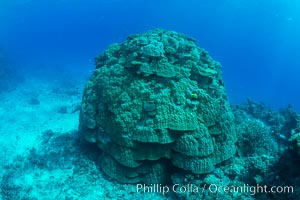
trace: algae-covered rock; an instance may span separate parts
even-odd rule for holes
[[[126,41],[120,44],[114,44],[95,59],[96,68],[86,85],[82,100],[79,130],[87,141],[96,143],[105,152],[101,162],[101,166],[106,174],[122,182],[131,183],[139,182],[152,183],[159,183],[164,181],[170,172],[167,166],[175,166],[184,170],[188,170],[196,174],[210,173],[215,165],[231,157],[235,152],[235,143],[236,139],[234,123],[234,117],[228,102],[221,75],[221,66],[209,56],[207,52],[196,45],[195,40],[184,35],[171,31],[158,29],[141,34],[129,36]]]

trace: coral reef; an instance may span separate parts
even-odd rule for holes
[[[120,44],[114,44],[95,59],[96,68],[86,85],[82,100],[79,130],[86,140],[97,144],[103,151],[100,164],[104,172],[111,177],[121,182],[130,183],[142,182],[147,183],[162,183],[166,181],[174,169],[188,171],[194,174],[205,174],[213,171],[216,165],[232,157],[236,151],[235,145],[236,139],[234,116],[229,105],[221,75],[221,66],[209,56],[207,52],[196,45],[195,40],[184,35],[171,31],[157,29],[146,33],[129,36],[126,41]]]
[[[100,149],[94,147],[82,140],[77,131],[65,132],[67,133],[54,132],[50,130],[43,132],[39,140],[40,142],[27,153],[14,157],[13,162],[9,164],[5,162],[1,163],[6,168],[2,169],[0,179],[0,200],[10,200],[29,199],[33,200],[44,199],[62,199],[67,200],[76,199],[80,200],[87,199],[141,199],[150,200],[154,199],[161,200],[169,200],[169,198],[163,197],[158,194],[148,194],[146,197],[144,194],[135,192],[135,187],[117,183],[112,181],[107,181],[102,173],[99,173],[98,165],[96,165]]]
[[[299,190],[300,182],[300,156],[296,154],[298,150],[297,145],[299,126],[299,115],[290,107],[276,111],[261,103],[248,100],[247,103],[231,107],[235,116],[235,123],[237,127],[237,153],[223,164],[215,168],[215,170],[208,174],[195,175],[186,171],[173,174],[172,179],[173,184],[190,185],[196,185],[201,187],[202,192],[186,193],[177,193],[177,199],[203,199],[207,200],[220,199],[246,199],[251,200],[255,199],[259,200],[276,199],[274,200],[289,199],[299,199],[300,189]],[[266,192],[248,191],[244,190],[225,192],[223,191],[215,192],[210,189],[213,184],[221,187],[236,188],[240,186],[266,186],[269,190],[271,186],[288,187],[290,189],[283,192],[271,192],[266,189]],[[290,134],[292,137],[288,140]]]
[[[257,148],[261,141],[253,140],[250,148],[237,143],[238,152],[243,152],[236,154],[230,159],[219,165],[209,174],[195,174],[185,170],[179,170],[171,175],[172,184],[167,185],[171,188],[175,183],[177,194],[172,191],[164,195],[159,192],[147,193],[137,192],[135,184],[121,184],[106,177],[98,168],[97,163],[102,160],[102,151],[94,145],[82,140],[82,136],[75,131],[63,133],[48,130],[41,135],[33,148],[29,152],[14,157],[13,162],[8,164],[4,158],[0,179],[0,198],[5,199],[110,199],[155,199],[168,200],[172,199],[185,200],[199,199],[212,200],[236,199],[261,200],[273,199],[277,200],[288,199],[295,200],[299,199],[300,189],[300,173],[299,166],[300,156],[297,156],[295,138],[283,144],[281,137],[273,132],[271,136],[279,147],[274,154],[270,149],[262,148],[258,151],[252,148]],[[293,186],[293,192],[271,193],[256,193],[249,191],[223,192],[225,191],[215,192],[215,186],[230,187],[239,187],[247,184],[251,186],[259,185],[276,186]],[[253,117],[251,113],[233,106],[234,113],[237,123],[242,119],[247,119],[251,123],[260,125],[250,126],[269,131],[272,127],[262,119]],[[277,112],[272,110],[272,115],[284,119],[280,126],[286,128],[293,116],[290,108]],[[199,188],[197,192],[183,191],[179,192],[181,188]],[[296,135],[297,130],[291,129],[292,134]],[[242,132],[237,132],[238,138],[241,138]],[[253,131],[252,134],[260,134],[260,131]],[[247,104],[237,106],[245,108]],[[250,156],[246,151],[254,152]],[[270,109],[264,105],[264,109]]]
[[[237,165],[234,163],[239,163],[238,159],[244,164],[240,165],[244,175],[242,176],[237,175],[238,180],[242,180],[247,183],[254,184],[269,185],[293,186],[294,191],[289,193],[279,194],[266,193],[264,194],[257,194],[254,199],[298,199],[300,180],[298,177],[300,176],[299,170],[300,156],[296,154],[299,149],[297,143],[299,128],[299,116],[293,109],[291,105],[286,108],[279,111],[272,110],[271,108],[262,103],[251,101],[253,100],[248,99],[247,103],[233,107],[233,111],[235,115],[236,123],[237,127],[239,127],[237,133],[239,140],[237,143],[239,157],[234,158],[232,165]],[[252,137],[252,141],[246,144],[244,139],[241,137],[246,137],[246,140]],[[253,126],[253,124],[261,124],[258,126]],[[245,128],[240,128],[243,123]],[[250,136],[245,135],[250,132]],[[251,151],[251,155],[246,153]]]
[[[272,110],[271,108],[262,103],[256,102],[249,99],[248,98],[247,103],[238,105],[233,108],[235,115],[235,121],[238,127],[242,128],[240,125],[244,124],[249,127],[250,126],[249,121],[257,120],[262,126],[270,128],[267,135],[264,131],[257,131],[263,134],[255,134],[259,136],[257,137],[265,138],[272,136],[272,140],[274,139],[277,145],[279,145],[279,149],[281,149],[281,152],[286,151],[290,148],[299,150],[300,117],[293,109],[291,105],[288,105],[288,107],[277,111]],[[257,138],[255,142],[262,140],[262,139]],[[268,142],[266,140],[265,146]],[[259,147],[252,149],[257,149],[261,147]],[[269,138],[268,141],[271,141]],[[252,144],[248,145],[253,145],[252,141]]]

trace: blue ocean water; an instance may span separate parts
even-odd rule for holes
[[[38,69],[49,73],[61,68],[67,72],[87,72],[94,67],[93,58],[100,53],[111,43],[124,41],[126,37],[131,34],[144,32],[154,28],[163,28],[181,32],[197,39],[199,46],[209,51],[211,56],[222,63],[223,69],[223,74],[230,101],[234,104],[245,101],[248,96],[257,101],[261,101],[275,108],[284,107],[289,104],[293,104],[296,109],[300,111],[300,82],[299,78],[300,68],[299,51],[300,53],[300,2],[296,0],[251,1],[241,0],[154,0],[150,1],[144,0],[57,0],[53,1],[21,0],[0,0],[0,47],[19,69],[31,74]]]
[[[83,89],[85,84],[95,67],[94,58],[105,50],[111,43],[121,43],[131,34],[142,33],[155,28],[161,28],[183,33],[196,39],[200,47],[208,51],[211,56],[222,64],[223,77],[229,99],[231,104],[240,104],[249,98],[253,100],[232,109],[235,119],[238,141],[236,142],[237,152],[227,163],[222,163],[209,174],[185,176],[185,171],[177,175],[174,166],[170,169],[174,183],[197,183],[201,187],[207,183],[242,184],[252,185],[265,184],[269,186],[292,185],[295,189],[295,195],[282,194],[275,199],[298,199],[300,180],[299,170],[300,156],[300,135],[299,116],[290,107],[290,103],[299,114],[300,110],[300,57],[300,0],[125,0],[0,0],[0,195],[0,199],[161,199],[177,199],[172,196],[137,191],[134,185],[120,183],[110,177],[98,163],[105,149],[85,141],[78,130]],[[276,194],[257,195],[258,199],[274,199]],[[289,107],[280,112],[270,111],[268,107],[277,108]],[[108,142],[111,138],[105,135],[103,141]],[[201,138],[195,137],[200,144],[204,143]],[[157,147],[149,143],[144,147]],[[227,138],[234,139],[233,133]],[[150,111],[153,103],[149,102]],[[263,102],[266,106],[255,102]],[[190,198],[196,197],[192,193]],[[195,93],[194,100],[198,98]],[[3,81],[3,77],[9,80]]]

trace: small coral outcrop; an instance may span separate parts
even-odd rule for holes
[[[96,69],[86,84],[82,100],[79,130],[87,141],[96,143],[103,151],[100,164],[104,172],[111,177],[121,182],[130,183],[142,182],[147,183],[163,183],[168,177],[172,167],[181,170],[186,170],[196,174],[208,173],[214,170],[215,165],[232,157],[236,150],[235,148],[236,136],[234,122],[234,116],[228,102],[221,74],[221,65],[210,57],[207,52],[196,45],[195,40],[184,35],[171,31],[158,29],[141,34],[129,36],[125,42],[112,45],[95,59]]]

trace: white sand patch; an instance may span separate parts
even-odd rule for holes
[[[43,132],[49,130],[56,132],[67,132],[78,128],[78,119],[79,111],[73,112],[80,106],[82,85],[71,88],[74,84],[70,84],[65,87],[61,82],[57,81],[52,82],[38,79],[28,79],[15,90],[1,94],[0,103],[0,145],[9,155],[0,155],[0,157],[6,156],[4,157],[10,158],[17,154],[21,155],[27,150],[39,143],[36,139]]]

